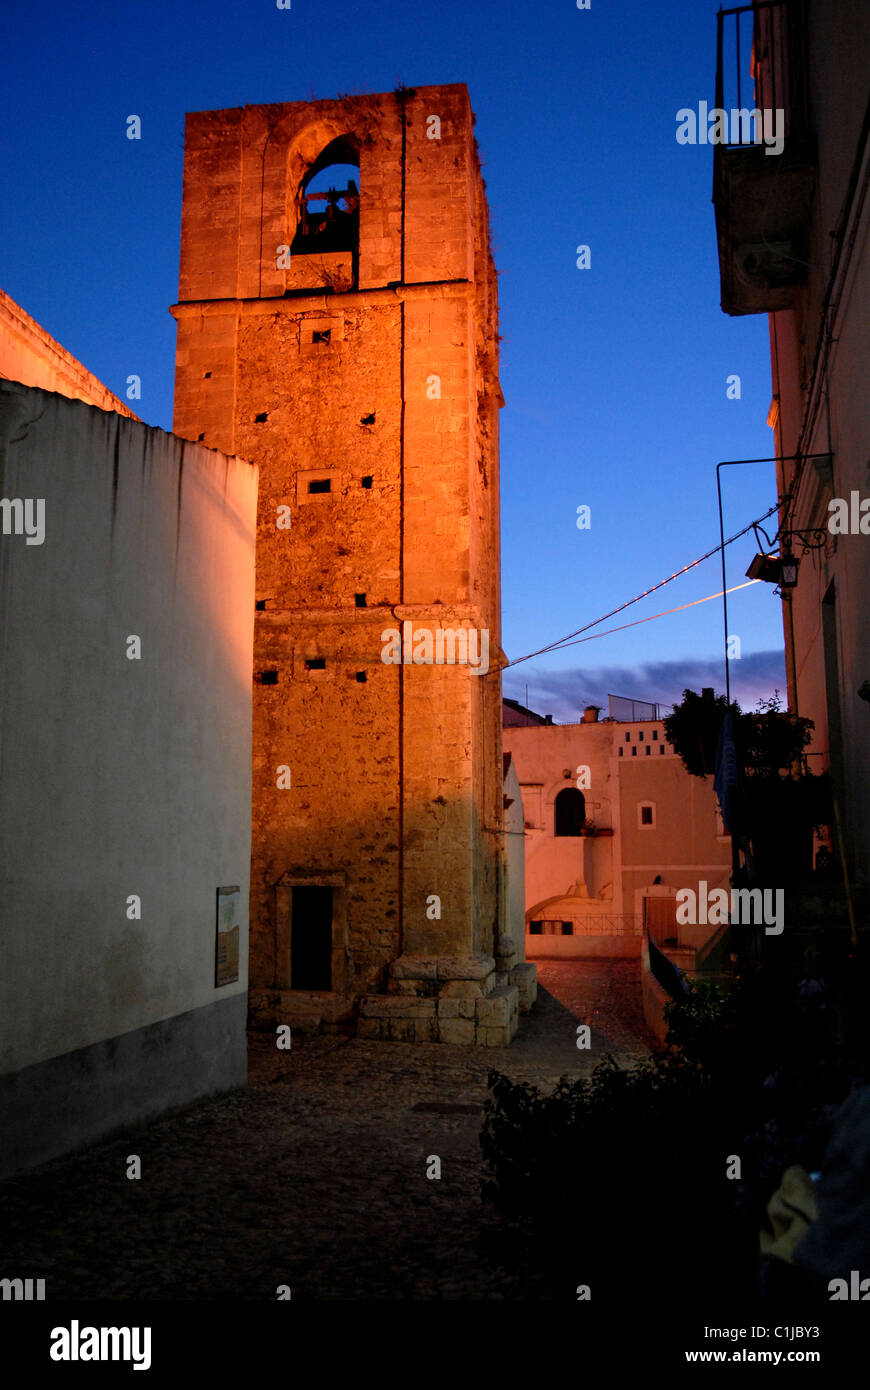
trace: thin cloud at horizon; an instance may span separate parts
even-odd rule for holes
[[[662,713],[667,714],[673,704],[681,701],[684,690],[711,687],[719,694],[724,694],[725,684],[723,658],[718,656],[704,659],[671,660],[647,663],[632,667],[615,665],[523,673],[522,668],[506,671],[503,682],[504,694],[540,713],[551,714],[557,722],[577,722],[584,707],[593,703],[607,713],[607,696],[611,694],[664,706]],[[784,653],[780,648],[755,653],[731,662],[731,693],[744,710],[754,709],[759,701],[778,691],[783,705],[787,704]]]

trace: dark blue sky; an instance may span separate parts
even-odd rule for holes
[[[516,3],[294,0],[289,11],[269,0],[181,0],[177,3],[71,5],[48,0],[37,8],[16,7],[4,20],[1,286],[119,396],[131,372],[142,378],[142,400],[130,403],[147,422],[171,429],[175,325],[167,310],[177,297],[184,112],[464,80],[470,90],[492,218],[501,307],[503,575],[504,644],[512,660],[576,630],[695,559],[718,540],[715,465],[719,459],[769,456],[774,439],[765,422],[771,392],[766,317],[729,318],[720,312],[712,186],[712,148],[676,144],[676,111],[714,98],[716,6],[703,0],[594,0],[588,12],[569,0]],[[563,720],[612,693],[671,702],[687,685],[723,684],[721,599],[517,666],[505,675],[505,691]],[[732,667],[733,691],[746,707],[784,682],[780,606],[768,584],[732,594],[730,632],[740,638],[742,657]],[[749,523],[775,501],[773,466],[725,470],[726,535]],[[608,623],[604,630],[720,591],[716,557]],[[740,584],[755,547],[749,538],[729,548],[728,583]],[[731,372],[741,376],[742,398],[727,401],[724,382]],[[125,138],[129,114],[141,116],[142,140]],[[591,269],[576,269],[576,246],[591,246]],[[575,526],[581,503],[592,508],[591,530]]]

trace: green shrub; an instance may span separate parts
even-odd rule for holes
[[[481,1144],[489,1172],[483,1194],[501,1219],[492,1254],[522,1277],[527,1296],[574,1300],[577,1285],[590,1284],[594,1296],[617,1300],[642,1288],[667,1289],[684,1300],[695,1290],[705,1303],[755,1292],[759,1231],[768,1201],[791,1163],[819,1167],[833,1111],[856,1080],[868,1076],[867,1033],[843,1028],[845,1009],[862,990],[855,961],[843,961],[821,981],[804,961],[793,969],[758,967],[728,992],[709,984],[690,986],[686,999],[668,1007],[668,1047],[642,1065],[622,1070],[610,1056],[586,1080],[561,1079],[551,1096],[492,1071]],[[741,1159],[741,1179],[730,1181],[726,1174],[731,1155]]]

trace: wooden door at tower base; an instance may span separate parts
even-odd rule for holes
[[[332,947],[333,889],[327,886],[297,886],[292,888],[291,973],[291,988],[301,990],[332,990]]]

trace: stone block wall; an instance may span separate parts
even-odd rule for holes
[[[516,985],[500,983],[494,958],[481,954],[465,958],[448,956],[416,957],[404,956],[393,962],[390,968],[389,993],[365,997],[361,1000],[358,1035],[367,1038],[397,1041],[437,1041],[463,1045],[505,1046],[509,1043],[517,1031],[520,1006],[520,990]]]
[[[254,670],[253,845],[251,891],[251,987],[291,1006],[290,915],[278,884],[334,883],[331,994],[353,1004],[378,994],[392,1007],[389,967],[398,957],[494,955],[505,912],[501,730],[498,457],[497,297],[485,199],[467,90],[460,84],[336,100],[196,113],[187,118],[176,390],[175,431],[255,460],[260,470]],[[359,245],[330,255],[292,254],[287,266],[276,253],[294,242],[307,177],[329,151],[359,166]],[[459,664],[386,664],[384,634],[407,623],[429,630],[487,631],[487,673]],[[471,1023],[480,1042],[510,1022],[444,1017],[445,1024]],[[416,1037],[421,1017],[386,1015],[384,1026]],[[372,1036],[378,1014],[360,1012],[363,1031]]]

